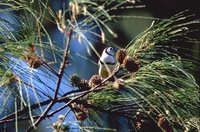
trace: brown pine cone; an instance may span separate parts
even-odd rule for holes
[[[131,72],[135,72],[139,70],[140,67],[139,64],[138,64],[131,58],[127,56],[126,56],[123,61],[123,64],[126,69]]]
[[[87,80],[81,80],[79,86],[80,89],[85,90],[89,90],[90,88],[90,87]]]
[[[36,52],[36,48],[34,44],[33,42],[32,45],[31,43],[27,49],[29,53],[35,53]]]
[[[94,75],[90,78],[89,83],[90,87],[94,87],[98,85],[102,82],[102,79],[100,75]]]
[[[32,56],[34,57],[28,57],[28,59],[27,60],[30,67],[35,69],[39,68],[42,64],[42,62],[40,58],[36,56]]]
[[[125,57],[127,56],[126,53],[125,49],[121,49],[117,51],[116,56],[116,60],[121,64],[122,64]]]
[[[83,121],[88,117],[86,113],[81,111],[76,113],[75,112],[75,116],[78,121]]]

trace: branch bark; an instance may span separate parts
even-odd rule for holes
[[[64,51],[63,60],[59,69],[58,76],[57,84],[55,90],[54,97],[53,99],[41,115],[35,122],[32,126],[27,129],[27,132],[29,132],[42,121],[42,120],[48,113],[51,109],[54,104],[55,104],[57,99],[58,93],[60,86],[64,71],[67,61],[68,57],[68,53],[69,49],[70,40],[72,32],[72,27],[71,29],[70,27],[68,32],[66,32],[66,46]]]

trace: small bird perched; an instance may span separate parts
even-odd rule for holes
[[[105,48],[100,58],[98,63],[99,67],[99,71],[98,71],[100,76],[104,79],[108,77],[113,71],[115,67],[117,62],[115,56],[115,55],[117,51],[117,49],[112,47],[109,47]]]

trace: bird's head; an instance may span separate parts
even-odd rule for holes
[[[111,47],[107,47],[104,51],[105,53],[112,56],[116,54],[117,50],[117,48]]]

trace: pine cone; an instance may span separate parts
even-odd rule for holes
[[[139,70],[140,67],[139,64],[138,64],[131,58],[127,56],[127,57],[124,58],[123,63],[124,66],[128,71],[133,72],[137,72],[135,71]]]
[[[30,67],[35,69],[39,68],[42,64],[42,62],[40,58],[36,56],[32,56],[34,57],[28,57],[28,59],[27,60]]]
[[[87,118],[87,114],[81,111],[82,112],[79,112],[75,113],[75,116],[78,121],[83,121]]]
[[[125,49],[121,49],[117,51],[116,56],[116,60],[121,64],[122,64],[125,57],[127,56],[126,53]]]
[[[27,49],[29,53],[35,53],[36,52],[36,48],[34,44],[33,42],[32,45],[31,43]]]
[[[73,110],[74,111],[77,113],[80,112],[88,113],[88,107],[82,104],[78,104],[74,102],[75,103],[71,103],[71,107]]]
[[[84,112],[84,113],[88,113],[88,107],[82,104],[80,104],[80,110]]]
[[[100,75],[93,75],[89,81],[89,85],[92,87],[94,87],[98,85],[102,82],[102,79]]]
[[[79,85],[80,89],[85,90],[89,90],[90,88],[90,87],[87,80],[81,80]]]
[[[80,87],[81,82],[81,78],[78,76],[80,75],[74,74],[70,77],[70,81],[72,84],[72,86],[79,87]]]

